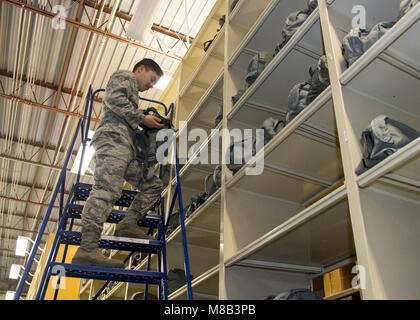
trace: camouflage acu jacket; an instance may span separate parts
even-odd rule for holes
[[[102,106],[102,110],[101,121],[93,136],[92,143],[95,148],[105,141],[109,142],[110,137],[115,137],[116,143],[129,144],[135,151],[140,147],[136,141],[136,132],[138,135],[138,125],[144,120],[144,114],[138,110],[139,96],[136,78],[132,72],[127,70],[119,70],[112,74],[106,87],[105,95]]]

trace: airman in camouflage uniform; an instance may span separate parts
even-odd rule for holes
[[[163,128],[159,118],[152,115],[144,115],[138,108],[139,97],[138,93],[152,88],[162,75],[162,70],[153,60],[145,59],[135,65],[133,72],[122,70],[112,74],[107,85],[103,104],[101,121],[95,133],[91,143],[95,150],[94,163],[95,161],[94,182],[90,195],[85,204],[82,214],[82,238],[81,245],[74,257],[72,263],[77,264],[119,268],[125,267],[122,262],[103,257],[98,251],[98,243],[103,227],[115,203],[121,195],[123,185],[125,180],[139,191],[132,202],[123,220],[117,225],[116,232],[117,236],[147,239],[154,239],[147,235],[138,227],[137,223],[156,203],[160,198],[163,184],[157,176],[145,176],[145,172],[150,172],[145,164],[145,157],[148,153],[147,148],[154,144],[146,140],[151,138],[139,129],[139,124],[147,128]]]

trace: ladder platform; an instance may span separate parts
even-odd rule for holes
[[[158,254],[161,250],[163,243],[162,241],[154,240],[150,240],[130,238],[111,236],[102,235],[99,241],[99,248],[105,249],[109,249],[125,251],[140,252],[155,254]],[[64,244],[79,246],[81,242],[81,232],[69,231],[62,232],[60,242]]]
[[[139,223],[139,227],[153,228],[157,228],[161,222],[161,217],[158,215],[153,215],[147,214]],[[75,204],[70,204],[66,213],[68,218],[81,219],[82,210],[84,206]],[[118,210],[112,210],[107,220],[108,223],[113,223],[117,224],[122,220],[126,213],[126,211]]]
[[[92,266],[70,264],[58,263],[53,263],[52,270],[56,271],[50,274],[54,276],[59,275],[63,267],[65,270],[65,277],[79,278],[100,280],[111,281],[126,282],[150,284],[159,284],[164,275],[163,273],[151,271],[137,271],[125,269],[111,268]]]
[[[73,193],[74,191],[74,200],[79,201],[86,201],[92,189],[92,184],[78,183],[74,185]],[[125,207],[129,207],[135,196],[138,192],[131,190],[122,190],[122,194],[120,198],[116,201],[115,205],[118,206]]]

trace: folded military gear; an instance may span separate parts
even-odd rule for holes
[[[262,125],[262,129],[264,130],[264,145],[265,145],[280,131],[284,128],[285,124],[285,122],[280,120],[275,119],[271,117],[264,121]]]
[[[308,0],[308,9],[293,12],[288,15],[285,22],[281,32],[281,38],[275,49],[275,55],[282,49],[299,28],[306,20],[310,15],[317,7],[317,0]]]
[[[241,98],[244,93],[245,90],[239,90],[236,95],[232,96],[232,105],[233,105]]]
[[[131,300],[144,300],[145,294],[144,292],[137,292],[132,295]],[[154,295],[150,293],[147,293],[147,299],[145,300],[158,300],[158,298]]]
[[[231,144],[227,153],[226,154],[226,158],[227,168],[234,173],[238,172],[246,162],[246,160],[251,160],[245,158],[245,155],[255,156],[258,151],[257,148],[257,138],[252,136],[248,137],[244,137],[243,139],[235,141]],[[264,130],[264,138],[263,145],[267,144],[285,125],[284,121],[278,120],[271,117],[264,121],[260,128]],[[240,148],[236,151],[235,150],[236,148]]]
[[[215,119],[215,126],[216,128],[218,124],[222,121],[223,117],[223,101],[220,105],[219,109],[219,113],[217,115]]]
[[[319,96],[330,84],[328,65],[326,56],[322,56],[315,65],[311,66],[309,70],[309,79],[306,81],[298,83],[292,87],[289,93],[288,100],[288,110],[286,117],[286,123],[288,123],[294,119],[301,111]]]
[[[221,184],[221,173],[222,167],[223,166],[219,165],[215,168],[214,172],[206,176],[205,181],[205,190],[207,197],[209,197],[213,194],[220,188]]]
[[[327,57],[324,55],[319,59],[317,64],[311,67],[309,71],[310,77],[308,82],[310,83],[311,87],[307,95],[306,100],[306,104],[308,105],[320,94],[330,85],[330,81],[328,68],[328,64]]]
[[[245,80],[248,86],[248,87],[252,85],[260,74],[261,74],[264,69],[269,62],[271,58],[268,52],[260,52],[254,56],[250,62],[248,66],[248,72]]]
[[[171,216],[166,227],[166,233],[165,231],[166,236],[169,236],[180,224],[180,215],[179,211],[175,212],[172,212]],[[185,209],[187,209],[186,207]]]
[[[239,171],[246,162],[244,155],[246,154],[255,155],[255,146],[254,139],[251,135],[250,137],[246,137],[240,140],[236,140],[231,144],[227,153],[226,154],[226,163],[228,169],[235,173]]]
[[[402,18],[405,14],[420,2],[420,0],[403,0],[402,2],[401,0],[400,6],[398,18],[398,20]]]
[[[231,13],[236,6],[239,0],[234,0],[231,5],[230,7],[230,11]]]
[[[361,140],[363,148],[363,158],[359,166],[356,171],[358,175],[375,166],[386,158],[405,146],[412,141],[419,137],[420,133],[408,126],[398,121],[391,119],[383,114],[373,119],[367,130],[363,131]]]
[[[293,87],[289,93],[288,100],[288,107],[289,111],[286,115],[286,123],[288,123],[294,119],[307,105],[307,98],[308,94],[311,89],[311,84],[305,81],[292,86]]]
[[[203,192],[196,196],[191,197],[191,202],[187,207],[186,211],[185,212],[185,218],[187,218],[191,215],[207,200],[208,196],[206,192]]]
[[[277,294],[278,295],[268,297],[266,300],[322,300],[322,297],[321,297],[310,290],[305,288],[299,288],[297,289],[293,289]]]
[[[219,20],[219,25],[220,27],[217,31],[213,39],[206,41],[203,44],[203,50],[206,52],[210,47],[213,42],[216,38],[218,34],[223,26],[225,22],[226,17],[224,14]]]
[[[168,270],[167,279],[168,294],[171,294],[177,290],[181,287],[186,284],[186,280],[185,271],[181,269],[176,268]],[[194,278],[191,274],[190,277],[192,281]]]
[[[370,31],[364,29],[356,28],[351,30],[348,35],[345,36],[342,42],[342,49],[343,55],[349,67],[361,56],[377,41],[389,30],[394,26],[395,22],[380,22],[373,27]]]

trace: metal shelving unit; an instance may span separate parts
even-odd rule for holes
[[[354,173],[362,158],[361,133],[375,116],[384,113],[419,130],[420,120],[418,109],[420,76],[419,35],[420,4],[416,6],[349,68],[345,64],[341,49],[341,40],[350,31],[354,5],[362,5],[366,7],[368,29],[380,21],[396,20],[400,0],[318,0],[318,6],[284,47],[276,54],[256,80],[233,106],[231,99],[243,85],[249,62],[258,51],[272,52],[280,38],[282,25],[290,12],[306,8],[307,0],[240,0],[230,12],[231,0],[219,0],[178,70],[178,76],[164,96],[176,98],[176,124],[185,120],[190,128],[203,128],[209,135],[214,126],[214,119],[223,103],[223,120],[215,129],[258,129],[267,117],[284,119],[287,111],[288,94],[293,85],[308,79],[308,69],[323,55],[327,55],[331,85],[269,141],[262,150],[234,174],[223,164],[221,188],[185,220],[192,274],[196,278],[191,282],[194,299],[261,299],[294,288],[312,288],[313,279],[353,261],[365,270],[365,287],[346,290],[327,299],[336,299],[357,292],[365,299],[418,299],[420,279],[416,267],[420,261],[420,220],[418,214],[420,210],[420,139],[415,140],[373,168],[358,176]],[[194,163],[200,151],[211,150],[211,139],[206,139],[179,172],[185,204],[204,189],[204,178],[214,170],[216,164]],[[181,231],[179,227],[167,237],[168,269],[183,267],[180,257]],[[225,24],[207,52],[203,51],[201,43],[215,36],[219,18],[224,14],[227,18]],[[260,175],[247,175],[246,171],[260,158],[264,158],[264,169]],[[186,299],[188,290],[184,285],[170,295],[168,299]],[[175,180],[173,176],[164,194],[168,200],[175,191]],[[231,137],[224,132],[219,147],[229,146]],[[136,269],[146,269],[144,260]],[[189,149],[196,142],[188,142]]]

